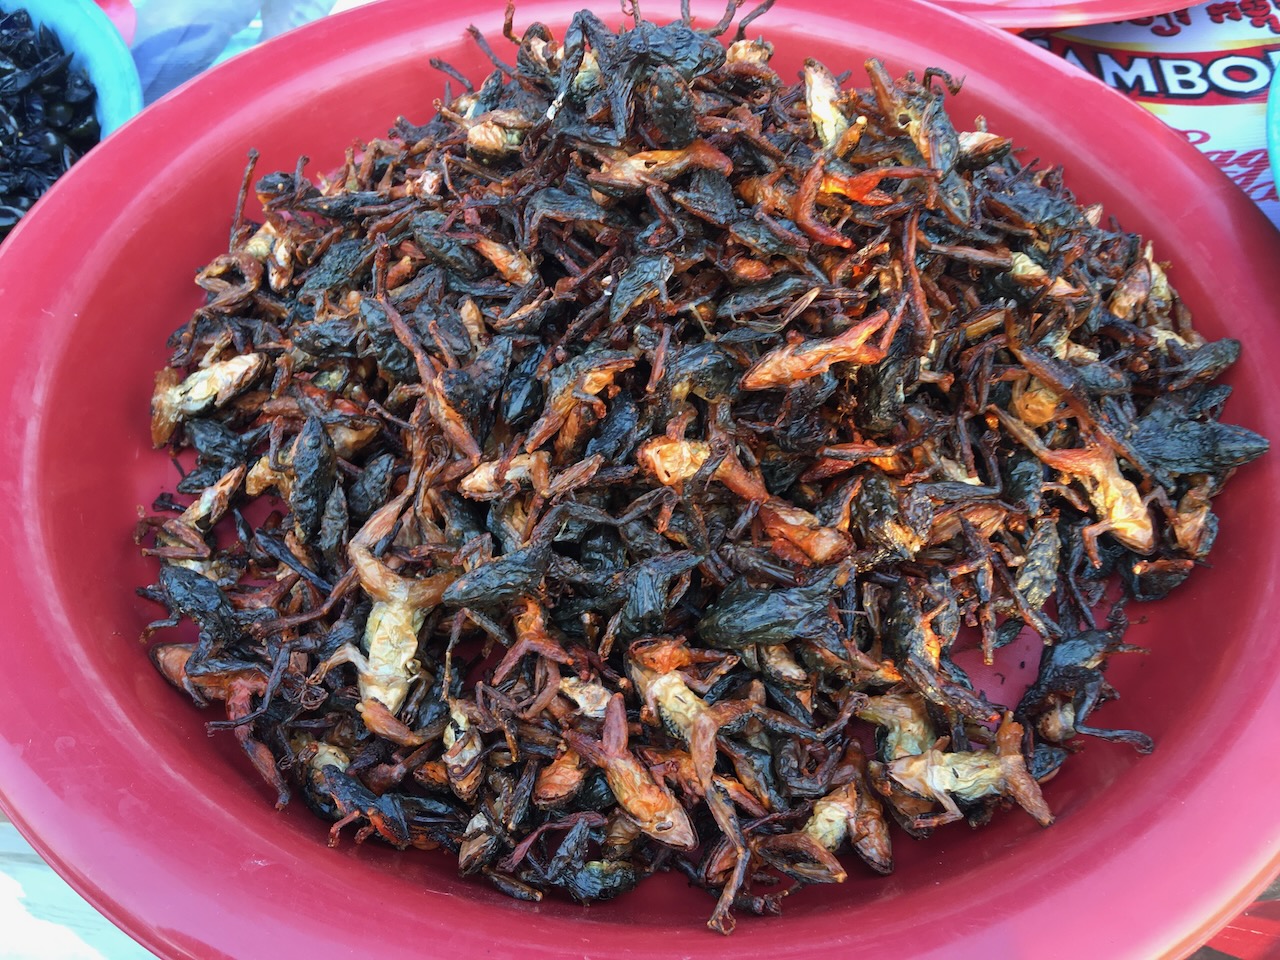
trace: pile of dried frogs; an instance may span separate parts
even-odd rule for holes
[[[1125,652],[1123,602],[1100,624],[1093,614],[1117,576],[1134,599],[1163,597],[1208,553],[1217,532],[1211,501],[1235,469],[1268,449],[1261,436],[1217,421],[1229,389],[1212,381],[1239,356],[1238,342],[1200,337],[1147,245],[1073,202],[1057,171],[1026,168],[996,133],[955,131],[942,100],[959,86],[937,69],[895,80],[874,58],[859,89],[812,60],[792,85],[770,67],[771,44],[745,38],[749,15],[725,49],[737,1],[711,30],[636,20],[619,33],[580,11],[559,43],[541,23],[527,29],[509,66],[476,36],[497,67],[478,90],[467,87],[423,127],[401,119],[387,137],[353,149],[338,175],[313,182],[299,169],[257,179],[263,223],[236,215],[230,248],[197,276],[208,300],[173,336],[151,409],[155,445],[195,452],[173,498],[163,494],[138,532],[145,552],[162,560],[158,583],[141,591],[171,613],[146,631],[192,620],[198,639],[153,647],[154,664],[198,703],[224,701],[228,728],[283,805],[295,790],[340,833],[456,854],[460,868],[526,900],[557,888],[582,901],[614,898],[656,871],[678,870],[718,899],[709,926],[728,933],[734,910],[773,914],[798,886],[844,880],[846,845],[877,873],[892,870],[891,822],[913,837],[1015,804],[1045,826],[1054,818],[1040,790],[1082,734],[1153,748],[1143,732],[1095,727],[1094,707],[1116,695],[1102,673],[1110,655]],[[1026,628],[1045,640],[1038,678],[1016,704],[991,701],[950,657],[965,624],[988,659]]]

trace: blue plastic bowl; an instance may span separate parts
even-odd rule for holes
[[[47,25],[56,33],[65,50],[73,54],[72,65],[85,69],[97,92],[97,116],[103,138],[141,110],[143,102],[140,80],[130,52],[119,33],[102,10],[91,0],[0,0],[0,7],[7,11],[26,9],[36,24]]]

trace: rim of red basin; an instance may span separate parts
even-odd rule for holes
[[[43,419],[77,372],[58,368],[72,325],[118,244],[138,244],[148,205],[178,189],[227,211],[222,194],[184,179],[244,129],[246,110],[268,120],[303,100],[331,160],[352,131],[322,129],[324,97],[387,62],[412,62],[415,77],[428,77],[428,53],[475,23],[488,36],[500,35],[500,0],[461,0],[428,8],[416,0],[383,0],[285,34],[206,73],[145,110],[87,156],[43,198],[0,248],[0,405],[9,415],[0,437],[0,583],[0,637],[7,654],[0,675],[0,806],[57,872],[123,930],[163,958],[380,957],[660,958],[680,955],[768,960],[864,952],[915,958],[1183,957],[1244,907],[1280,868],[1279,765],[1274,763],[1274,732],[1280,719],[1280,591],[1211,597],[1254,656],[1214,664],[1207,681],[1224,696],[1192,699],[1152,756],[1126,767],[1087,826],[1068,818],[967,871],[963,885],[941,871],[935,887],[901,891],[906,908],[853,928],[848,904],[741,925],[731,939],[653,922],[613,923],[607,904],[588,909],[511,905],[460,881],[431,888],[417,868],[390,868],[374,845],[328,852],[321,840],[301,845],[297,826],[277,833],[258,793],[241,802],[242,784],[218,786],[207,772],[176,768],[152,743],[166,716],[139,718],[123,709],[125,686],[161,684],[138,653],[139,673],[123,679],[104,671],[101,659],[67,653],[89,645],[87,616],[76,602],[84,580],[113,576],[109,569],[67,576],[75,560],[53,555],[46,497],[71,480],[50,475],[41,458],[54,442]],[[1280,381],[1251,358],[1280,352],[1274,305],[1280,302],[1280,236],[1251,202],[1176,133],[1078,69],[998,29],[916,0],[862,0],[841,13],[827,0],[787,0],[755,30],[787,37],[793,53],[844,47],[882,51],[896,71],[935,64],[956,70],[988,105],[992,128],[1024,116],[1034,149],[1069,162],[1068,178],[1084,202],[1106,201],[1108,212],[1186,263],[1173,277],[1187,299],[1201,305],[1228,291],[1232,320],[1249,351],[1235,380],[1254,404],[1232,411],[1246,426],[1280,437]],[[1235,544],[1248,551],[1248,585],[1280,581],[1280,527],[1266,462],[1236,481]],[[520,21],[563,25],[579,3],[531,0],[519,10]],[[645,13],[657,21],[678,15],[678,0],[646,0]],[[95,644],[129,644],[133,639],[96,622]],[[369,113],[364,136],[376,136],[395,118]],[[187,226],[173,221],[151,233],[153,247]],[[1027,843],[1057,854],[1030,865]],[[87,516],[100,507],[89,497],[74,506]],[[127,282],[145,291],[147,265]],[[233,144],[239,164],[252,143]],[[403,109],[429,111],[429,100]]]
[[[978,19],[990,25],[1011,30],[1034,29],[1053,29],[1092,24],[1113,22],[1168,13],[1173,9],[1168,1],[1152,0],[1032,0],[932,0],[935,4]]]

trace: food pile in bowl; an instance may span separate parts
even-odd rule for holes
[[[495,67],[478,87],[446,62],[434,64],[464,88],[421,127],[405,119],[329,173],[246,171],[228,248],[197,274],[206,301],[174,330],[152,399],[151,441],[173,454],[182,476],[137,528],[143,552],[161,563],[144,595],[168,613],[147,628],[154,666],[198,704],[224,703],[226,729],[283,806],[296,796],[333,824],[329,836],[450,852],[461,869],[524,901],[558,891],[585,902],[619,897],[655,873],[678,871],[715,898],[708,926],[728,934],[738,913],[776,914],[804,886],[844,882],[852,869],[891,873],[896,844],[1019,809],[1044,827],[1054,822],[1052,779],[1089,737],[1152,751],[1148,733],[1106,723],[1109,659],[1145,655],[1125,639],[1130,601],[1163,598],[1206,560],[1218,531],[1212,503],[1235,470],[1267,451],[1263,436],[1220,421],[1230,389],[1215,382],[1240,356],[1240,343],[1199,334],[1153,246],[1075,201],[1058,170],[1030,163],[998,129],[957,130],[946,108],[961,83],[938,68],[897,76],[873,57],[850,83],[811,58],[793,83],[775,71],[768,39],[751,39],[734,3],[712,28],[635,19],[620,32],[579,11],[560,40],[539,23],[517,36],[507,9],[513,64],[476,37]],[[1031,651],[1039,669],[1012,695],[976,683],[961,659],[995,670]],[[185,639],[159,633],[187,622]]]
[[[50,27],[36,25],[24,9],[0,10],[0,141],[0,238],[4,238],[36,200],[101,137],[95,111],[95,90],[86,72],[71,65],[72,56]]]

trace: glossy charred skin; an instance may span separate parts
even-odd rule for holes
[[[1055,745],[1068,742],[1079,734],[1130,744],[1141,753],[1150,753],[1155,745],[1152,739],[1141,731],[1118,729],[1106,729],[1086,724],[1095,707],[1118,694],[1105,680],[1103,669],[1109,656],[1123,652],[1148,652],[1121,640],[1127,622],[1118,618],[1119,622],[1109,630],[1091,629],[1062,639],[1044,648],[1036,681],[1026,692],[1017,706],[1016,714],[1034,723],[1042,742]]]
[[[1165,596],[1208,557],[1219,529],[1212,502],[1268,441],[1223,419],[1229,388],[1217,383],[1242,348],[1199,336],[1152,250],[1074,201],[1057,170],[1024,166],[1011,142],[986,129],[959,130],[946,111],[960,84],[937,70],[895,78],[874,58],[854,81],[811,59],[793,84],[772,69],[768,42],[750,39],[733,1],[717,25],[632,23],[617,33],[583,10],[560,39],[539,23],[518,34],[509,8],[505,57],[478,37],[495,70],[477,86],[440,64],[461,90],[420,126],[404,119],[325,176],[247,171],[227,250],[196,274],[206,302],[173,333],[151,402],[151,438],[185,470],[135,529],[141,550],[161,563],[155,584],[139,592],[168,611],[145,634],[187,625],[151,648],[154,667],[199,706],[212,704],[278,805],[298,796],[342,834],[456,856],[459,870],[519,899],[610,900],[672,866],[715,899],[707,926],[728,934],[740,913],[775,914],[801,886],[893,870],[893,841],[1018,808],[1046,827],[1054,817],[1051,778],[1089,736],[1151,750],[1147,734],[1105,724],[1108,658],[1129,652],[1122,604],[1100,625],[1098,612],[1119,592],[1136,602]],[[980,688],[959,665],[971,645],[998,671],[1021,632],[1043,639],[1039,674],[1026,693]]]

